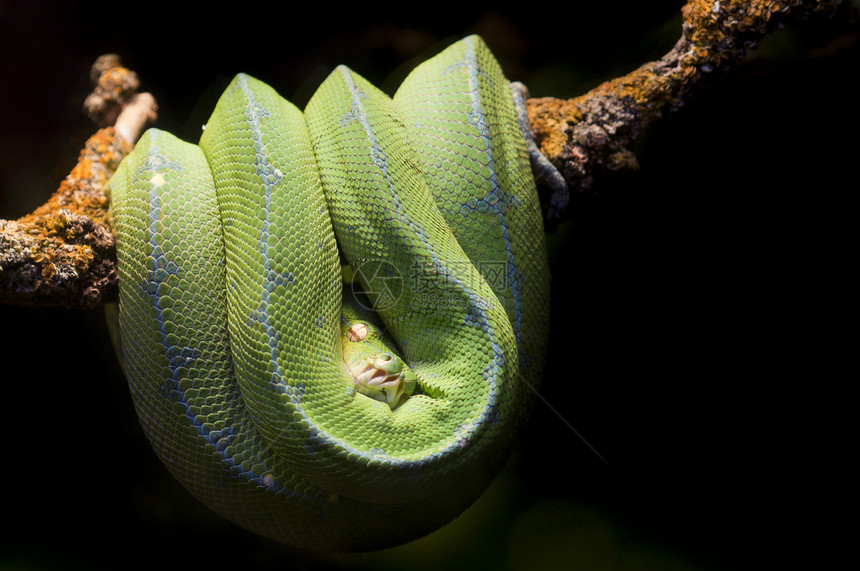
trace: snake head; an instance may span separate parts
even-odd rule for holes
[[[387,403],[392,411],[401,405],[415,390],[418,384],[417,377],[401,358],[374,343],[368,343],[368,333],[373,337],[374,326],[356,322],[347,330],[343,347],[344,360],[358,392],[373,399]]]
[[[413,393],[417,384],[417,377],[398,357],[384,353],[377,356],[359,360],[349,369],[355,383],[356,388],[360,393],[382,402],[386,402],[393,411]]]

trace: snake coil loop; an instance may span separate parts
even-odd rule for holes
[[[338,551],[366,550],[396,545],[435,530],[471,504],[499,471],[526,416],[542,371],[548,326],[549,281],[539,204],[506,78],[482,40],[471,35],[417,68],[391,99],[346,67],[339,67],[323,82],[303,113],[260,81],[240,73],[224,92],[197,146],[155,129],[147,132],[110,182],[120,275],[118,322],[121,355],[138,416],[157,454],[180,482],[210,507],[248,529],[279,541],[311,549]],[[376,311],[370,313],[344,299],[339,249],[347,257]],[[343,354],[352,348],[368,352],[372,366],[348,367]]]

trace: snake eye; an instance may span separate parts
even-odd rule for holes
[[[346,335],[347,339],[351,342],[358,342],[363,341],[366,337],[368,332],[368,328],[365,324],[361,323],[354,324],[347,330]]]

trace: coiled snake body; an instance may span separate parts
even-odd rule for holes
[[[254,532],[295,546],[332,551],[368,550],[402,543],[432,531],[458,515],[483,491],[501,467],[526,416],[542,372],[548,323],[548,274],[539,204],[506,78],[480,37],[464,39],[413,71],[392,100],[346,67],[337,68],[316,92],[303,113],[256,79],[239,74],[224,92],[197,146],[156,130],[147,131],[110,182],[120,275],[119,326],[120,352],[138,416],[158,456],[185,487],[213,509]],[[365,297],[341,304],[353,288],[343,286],[341,254],[347,259]],[[376,312],[364,311],[369,298]]]

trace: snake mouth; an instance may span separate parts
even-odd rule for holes
[[[417,386],[417,378],[401,359],[388,353],[382,353],[378,355],[358,359],[347,365],[356,389],[359,393],[378,401],[387,403],[392,411],[402,404],[414,392]]]
[[[384,382],[389,375],[383,370],[375,367],[368,363],[361,372],[355,377],[358,382],[369,385],[377,385]]]

